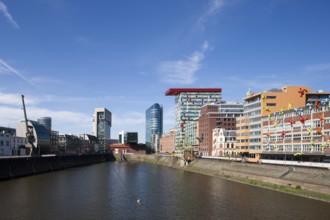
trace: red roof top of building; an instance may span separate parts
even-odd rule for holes
[[[201,92],[199,93],[206,92],[219,92],[219,93],[223,90],[220,88],[172,88],[168,89],[165,93],[166,96],[175,96],[181,93],[182,92]]]

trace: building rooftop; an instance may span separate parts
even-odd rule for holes
[[[220,88],[169,88],[165,93],[166,96],[174,96],[178,95],[183,92],[201,92],[199,93],[206,92],[217,92],[221,93],[222,89]]]

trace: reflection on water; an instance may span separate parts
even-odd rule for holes
[[[165,167],[141,163],[128,163],[111,162],[82,167],[1,182],[0,183],[0,195],[1,219],[329,219],[330,213],[330,203],[303,198],[278,192],[202,175]],[[141,202],[141,207],[136,203],[138,198]]]

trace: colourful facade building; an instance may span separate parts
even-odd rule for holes
[[[262,92],[254,93],[249,91],[244,99],[245,103],[244,106],[244,112],[243,116],[237,119],[237,150],[242,155],[247,157],[251,162],[255,162],[259,160],[263,151],[263,144],[262,125],[263,127],[262,118],[267,117],[276,112],[282,112],[288,108],[292,109],[306,106],[306,94],[310,93],[311,89],[305,86],[285,86],[279,89],[272,89]]]
[[[261,156],[262,160],[283,160],[287,162],[294,161],[323,162],[330,163],[330,108],[329,103],[330,93],[318,92],[306,94],[306,106],[300,108],[288,109],[285,111],[273,113],[272,112],[271,117],[262,117],[262,137],[263,135],[262,147],[263,151]]]
[[[186,136],[187,144],[193,146],[199,146],[198,134],[199,126],[198,120],[194,121],[193,121],[186,123]]]
[[[165,96],[175,96],[175,103],[176,107],[175,114],[175,127],[176,131],[175,138],[176,147],[182,147],[186,139],[186,124],[189,122],[194,121],[198,119],[200,115],[200,111],[201,107],[207,104],[214,103],[219,103],[221,100],[221,92],[222,92],[221,88],[171,88],[165,92]]]

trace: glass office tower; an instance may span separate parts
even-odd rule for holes
[[[110,142],[111,133],[112,117],[111,113],[108,109],[104,108],[95,108],[93,122],[93,135],[96,136],[99,140],[99,147],[101,151],[106,151]]]
[[[163,132],[163,109],[162,105],[156,103],[149,107],[146,111],[146,142],[147,152],[157,152],[159,149],[159,139]]]

